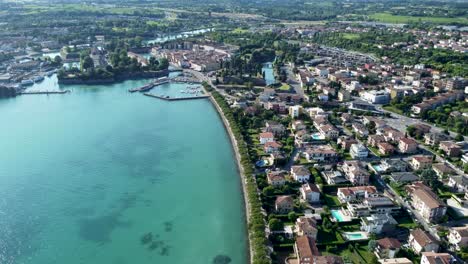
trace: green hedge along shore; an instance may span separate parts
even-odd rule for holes
[[[250,158],[247,145],[241,132],[241,129],[237,121],[234,117],[231,109],[221,94],[216,91],[209,85],[205,83],[203,86],[211,95],[215,102],[219,107],[222,112],[222,114],[229,124],[228,128],[238,143],[232,147],[236,148],[240,156],[240,162],[241,168],[244,174],[242,181],[245,190],[244,194],[247,202],[246,209],[249,212],[246,212],[247,217],[249,241],[250,257],[252,264],[267,264],[271,263],[267,246],[267,239],[265,231],[266,227],[265,217],[263,211],[254,174],[253,163]]]

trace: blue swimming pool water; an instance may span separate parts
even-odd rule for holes
[[[331,213],[334,218],[339,222],[343,222],[344,220],[342,214],[340,210],[331,210]]]

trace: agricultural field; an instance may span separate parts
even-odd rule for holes
[[[455,23],[462,24],[468,24],[468,18],[464,17],[456,17],[452,18],[448,17],[423,17],[411,16],[393,15],[389,13],[376,13],[369,16],[370,18],[380,22],[389,23],[401,23],[422,22],[426,22],[444,24],[451,24]]]

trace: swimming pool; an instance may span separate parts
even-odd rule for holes
[[[368,234],[364,232],[343,232],[344,235],[347,240],[363,240],[368,239]]]
[[[319,133],[315,133],[311,135],[312,139],[317,140],[323,140],[326,138]]]
[[[371,166],[374,168],[376,172],[382,172],[385,170],[380,166],[382,165],[377,165],[379,164]]]

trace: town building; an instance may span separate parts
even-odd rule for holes
[[[362,159],[367,158],[367,157],[369,153],[368,149],[362,144],[352,144],[350,150],[350,154],[353,159]]]
[[[288,174],[284,171],[270,171],[268,172],[267,173],[267,180],[270,185],[275,186],[282,186],[285,184],[286,180],[285,175]]]
[[[365,185],[369,183],[369,179],[370,175],[366,169],[364,163],[359,161],[354,160],[352,161],[345,161],[343,164],[342,169],[345,175],[345,176],[352,184],[357,185]]]
[[[298,218],[297,218],[295,226],[296,232],[298,236],[306,236],[315,240],[317,239],[317,234],[318,232],[316,220],[312,218],[308,217],[300,217]]]
[[[397,240],[398,239],[386,237],[376,241],[377,243],[375,251],[376,255],[381,259],[391,259],[395,258],[399,251],[401,247],[401,243]]]
[[[291,174],[294,180],[300,182],[305,182],[309,181],[310,175],[310,173],[308,169],[304,166],[301,165],[291,166]]]
[[[420,254],[422,252],[438,252],[439,248],[439,245],[437,241],[433,236],[419,228],[412,230],[409,237],[408,242],[410,246],[416,254]]]
[[[377,189],[373,186],[357,186],[353,187],[346,187],[338,188],[337,191],[337,196],[341,203],[352,202],[366,198],[374,196],[377,194]]]
[[[454,263],[454,259],[455,260],[450,254],[446,253],[425,252],[424,252],[422,252],[421,264],[449,264]]]
[[[414,185],[407,187],[408,190],[412,199],[411,204],[420,214],[427,222],[436,222],[440,220],[445,214],[447,209],[446,205],[438,199],[436,194],[427,186],[422,184],[420,185]]]
[[[448,241],[450,245],[452,245],[455,250],[459,250],[464,247],[468,246],[468,225],[466,225],[462,227],[454,227],[450,228],[450,231],[448,237]]]
[[[319,203],[320,201],[320,189],[314,184],[307,183],[303,185],[302,185],[300,189],[301,198],[309,202],[310,203]]]
[[[418,144],[415,140],[408,138],[401,138],[398,144],[398,148],[401,153],[408,154],[416,153],[418,149]]]
[[[284,196],[278,196],[275,201],[275,211],[278,213],[282,214],[286,214],[293,210],[294,205],[294,201],[292,197],[287,195],[282,195]]]

